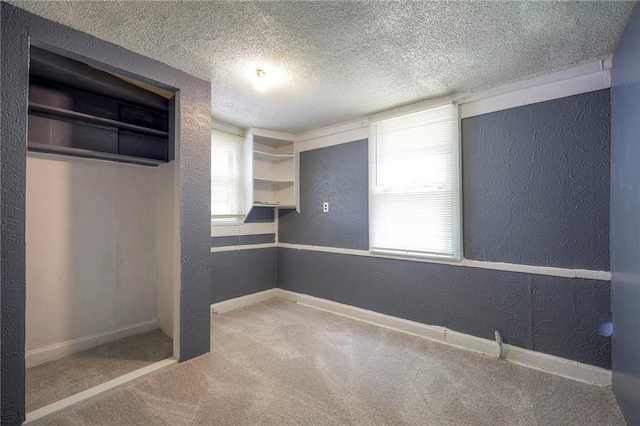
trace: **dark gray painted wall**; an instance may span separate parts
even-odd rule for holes
[[[248,223],[273,223],[275,219],[275,209],[270,207],[266,207],[254,206],[251,210],[243,222]]]
[[[506,261],[545,266],[565,266],[588,269],[606,269],[608,255],[609,91],[601,91],[492,114],[463,121],[463,155],[464,191],[465,238],[473,241],[478,260]],[[500,330],[507,341],[518,346],[606,368],[610,368],[610,338],[599,335],[600,325],[610,321],[610,284],[605,281],[571,279],[451,266],[294,250],[278,248],[278,286],[291,290],[491,339],[495,329]],[[307,204],[301,203],[301,214],[280,216],[280,241],[312,245],[368,249],[367,158],[367,141],[350,143],[301,153],[301,195]],[[520,204],[519,221],[536,220],[542,236],[527,240],[525,235],[506,232],[493,221],[493,214],[507,219],[515,202]],[[330,218],[321,212],[321,201],[342,197],[344,204],[337,203]],[[519,254],[514,258],[484,258],[484,250],[493,255],[492,245],[501,244],[500,256],[509,256],[512,251]],[[495,179],[480,179],[480,169],[503,169],[490,171]],[[550,117],[539,109],[557,111],[561,120]],[[565,209],[562,214],[548,212],[548,206]],[[518,143],[506,145],[515,134]],[[597,233],[594,239],[577,235]],[[486,228],[491,229],[494,235],[481,232]],[[548,228],[566,237],[559,238]],[[482,196],[492,200],[489,206]],[[580,240],[587,248],[577,245]]]
[[[488,339],[494,339],[494,330],[499,330],[506,342],[521,347],[605,368],[610,367],[610,339],[598,333],[600,324],[610,321],[609,283],[604,281],[573,279],[427,263],[335,254],[302,250],[278,248],[278,287],[427,324],[442,326],[461,332]]]
[[[640,43],[640,8],[636,7],[614,55],[612,74],[612,154],[611,177],[611,250],[613,333],[613,385],[615,394],[629,425],[640,425]]]
[[[345,144],[300,153],[300,214],[290,211],[281,213],[278,226],[279,242],[359,249],[368,249],[368,140],[363,140]],[[322,208],[325,201],[329,201],[329,213],[323,213]]]
[[[276,287],[277,269],[277,247],[259,249],[239,250],[211,253],[211,261],[216,267],[211,276],[211,303],[214,303],[274,288]]]
[[[180,357],[185,360],[210,351],[210,287],[207,283],[210,276],[210,162],[210,84],[158,62],[6,4],[2,2],[2,41],[2,137],[0,141],[2,184],[0,196],[0,209],[2,228],[2,363],[1,387],[2,407],[2,423],[9,425],[20,424],[24,418],[24,377],[25,233],[25,176],[29,39],[85,57],[104,68],[146,77],[165,86],[179,89],[180,139],[180,166],[181,170],[180,195],[181,234]]]
[[[24,419],[25,389],[24,361],[25,341],[25,227],[26,137],[27,97],[26,87],[28,80],[28,40],[20,21],[12,19],[7,10],[7,5],[2,3],[2,14],[1,41],[3,54],[1,64],[2,94],[0,101],[2,105],[0,129],[0,171],[2,183],[0,195],[0,210],[2,243],[0,252],[2,268],[0,296],[2,323],[1,338],[2,358],[1,365],[2,369],[0,390],[1,402],[0,414],[3,425],[20,425]]]
[[[275,243],[275,234],[257,234],[255,235],[238,235],[234,236],[214,237],[211,238],[211,247],[221,247],[243,245],[249,245],[269,243]]]
[[[0,331],[0,403],[2,400],[2,378],[2,356],[1,333]],[[5,58],[2,55],[3,50],[1,41],[3,37],[2,34],[2,8],[0,8],[0,58]],[[2,100],[0,100],[0,129],[5,126],[1,125],[4,121],[2,113]],[[2,275],[1,261],[0,264],[0,310],[2,305],[1,301]],[[0,224],[0,260],[2,257],[2,227]],[[0,64],[0,93],[2,93],[2,74],[3,66]],[[0,179],[0,205],[1,207],[2,189],[2,179]],[[0,148],[0,168],[2,165],[1,150]],[[2,325],[1,319],[2,315],[0,313],[0,330],[2,330],[1,323]],[[2,415],[2,411],[0,408],[0,424],[2,421],[1,419]],[[0,130],[0,141],[3,137]],[[0,206],[0,219],[2,215]],[[5,59],[0,59],[2,62]]]
[[[598,270],[609,270],[609,186],[610,142],[610,103],[609,90],[602,90],[478,116],[462,120],[463,185],[464,197],[464,255],[469,259],[535,265]]]

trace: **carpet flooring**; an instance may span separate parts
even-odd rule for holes
[[[223,314],[215,314],[212,319],[212,352],[198,358],[163,369],[83,403],[44,421],[45,425],[401,425],[610,425],[623,425],[624,422],[611,390],[584,384],[488,357],[282,300],[273,299],[266,302]]]
[[[76,354],[27,369],[26,397],[27,413],[123,375],[172,356],[173,352],[172,340],[159,329],[107,343]]]

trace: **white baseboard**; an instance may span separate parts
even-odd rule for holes
[[[445,344],[472,351],[497,358],[500,350],[499,345],[494,341],[454,331],[443,327],[424,324],[312,296],[302,294],[278,288],[265,291],[221,302],[211,305],[212,313],[216,312],[221,313],[244,307],[276,297],[291,301],[307,306],[401,332],[425,338]],[[506,344],[503,344],[501,354],[503,359],[510,362],[570,379],[603,387],[611,386],[612,377],[611,371],[574,361]]]
[[[297,293],[282,289],[276,289],[277,297],[296,302],[300,304],[330,312],[409,334],[415,335],[446,344],[477,352],[494,357],[498,356],[499,346],[495,341],[489,340],[450,330],[444,327],[428,325],[375,312],[315,297]],[[574,380],[604,387],[611,385],[611,371],[604,369],[554,356],[509,345],[503,343],[502,350],[502,357],[507,361]]]
[[[134,371],[119,377],[56,402],[26,414],[26,420],[22,425],[33,424],[51,416],[54,414],[93,397],[107,391],[155,371],[177,363],[177,359],[173,358],[169,358]]]
[[[156,329],[160,327],[158,318],[150,321],[142,322],[110,331],[102,332],[58,343],[44,347],[26,351],[26,364],[28,368],[47,362],[59,359],[81,351],[87,350],[93,347],[113,341]]]
[[[222,313],[241,308],[265,301],[275,297],[277,297],[276,288],[275,288],[247,295],[215,303],[211,305],[211,314],[218,313]]]

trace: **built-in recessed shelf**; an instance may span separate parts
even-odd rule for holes
[[[277,185],[291,185],[295,182],[292,180],[278,180],[259,177],[254,177],[254,181],[258,183]]]
[[[246,217],[245,222],[249,223],[259,217],[263,217],[265,211],[274,212],[280,210],[298,210],[298,160],[295,143],[295,135],[263,129],[252,128],[247,132],[243,147],[246,164],[245,171],[245,195]],[[256,212],[263,212],[263,216],[252,214]]]
[[[151,166],[155,166],[173,160],[173,140],[171,136],[171,119],[174,105],[171,100],[172,92],[132,79],[122,79],[110,72],[67,57],[32,46],[31,51],[31,65],[29,71],[28,138],[27,149],[33,151]]]
[[[110,119],[71,110],[59,108],[37,103],[29,102],[29,113],[51,115],[57,117],[72,119],[74,121],[80,121],[92,124],[104,125],[152,135],[166,137],[168,136],[168,132],[145,127]]]
[[[295,155],[291,154],[274,154],[262,151],[254,150],[254,158],[260,160],[265,161],[278,162],[293,159]]]

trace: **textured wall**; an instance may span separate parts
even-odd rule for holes
[[[493,246],[500,245],[502,254],[519,253],[517,259],[477,257],[482,260],[558,266],[556,256],[563,260],[562,266],[590,269],[607,269],[609,112],[608,91],[600,91],[488,115],[466,120],[463,141],[465,239],[475,242],[474,247],[492,253]],[[607,281],[568,279],[537,275],[286,249],[278,248],[278,286],[288,289],[491,339],[496,328],[511,344],[607,368],[610,368],[610,338],[598,335],[600,324],[610,321],[610,287]],[[366,140],[301,153],[301,215],[290,214],[280,217],[280,241],[301,244],[368,249],[367,156]],[[527,220],[536,220],[540,235],[527,239],[516,232],[511,234],[496,226],[494,215],[510,221],[508,206],[516,202],[525,207],[518,214],[523,227],[530,230]],[[322,200],[344,199],[331,217],[321,212]],[[479,169],[491,168],[493,179],[470,179]],[[538,109],[553,110],[565,120],[562,124]],[[547,211],[551,208],[564,209],[563,214]],[[493,231],[495,236],[482,233],[486,227]],[[576,247],[576,238],[588,247]],[[572,238],[558,239],[556,233]],[[517,136],[517,143],[505,144]],[[492,201],[489,206],[482,197]]]
[[[363,140],[300,153],[300,215],[294,211],[283,212],[279,218],[278,230],[280,242],[345,248],[368,249],[368,140]],[[324,201],[329,201],[329,213],[324,213],[322,209]]]
[[[277,271],[277,247],[260,249],[240,250],[211,253],[211,263],[216,266],[211,275],[211,303],[214,303],[274,288],[276,287]]]
[[[278,248],[278,287],[335,301],[427,324],[442,326],[461,332],[488,339],[494,339],[493,331],[499,330],[507,343],[526,348],[606,368],[610,368],[610,339],[598,334],[600,324],[610,321],[609,306],[609,283],[604,281],[581,280],[417,262],[346,255],[291,249]]]
[[[239,235],[235,236],[213,237],[211,239],[211,247],[221,247],[243,245],[248,245],[270,243],[275,243],[275,234],[257,234],[255,235]]]
[[[1,168],[3,184],[1,196],[2,242],[2,420],[3,424],[20,424],[24,417],[24,325],[25,277],[24,259],[26,130],[28,66],[28,42],[42,43],[80,55],[101,64],[103,68],[113,67],[132,74],[144,76],[167,86],[179,89],[180,147],[178,159],[181,169],[180,193],[181,279],[180,310],[180,358],[185,360],[209,351],[210,343],[209,323],[210,287],[206,284],[210,276],[210,181],[210,87],[209,83],[114,45],[25,12],[2,2],[2,111]]]
[[[25,317],[25,196],[26,174],[26,136],[28,61],[28,40],[22,21],[14,19],[7,5],[2,3],[2,22],[1,31],[2,57],[0,75],[2,82],[0,137],[0,171],[2,183],[0,195],[0,210],[2,242],[1,247],[1,296],[2,324],[1,337],[2,359],[0,416],[3,425],[20,425],[24,419]]]
[[[616,396],[628,423],[632,425],[640,424],[640,221],[640,47],[640,9],[637,5],[613,59],[612,82],[612,149],[611,182],[611,242],[612,306],[614,324],[613,345],[613,385]]]
[[[610,150],[610,103],[608,89],[492,113],[462,120],[463,183],[464,199],[464,254],[467,259],[596,270],[609,270],[609,172]]]

